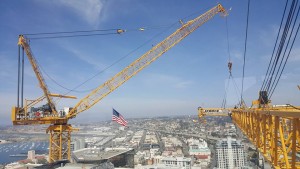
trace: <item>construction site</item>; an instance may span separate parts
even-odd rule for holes
[[[33,2],[32,21],[26,13],[20,20],[21,24],[36,22],[40,24],[25,29],[19,28],[13,34],[17,33],[15,44],[12,59],[0,58],[6,66],[1,69],[0,79],[4,85],[0,91],[2,102],[6,102],[11,108],[3,110],[3,124],[10,123],[12,131],[25,127],[47,133],[47,164],[34,166],[29,168],[158,168],[190,169],[213,168],[221,169],[251,168],[300,169],[300,85],[298,64],[300,53],[298,32],[300,27],[300,2],[297,0],[258,2],[247,0],[236,2],[229,1],[211,2],[172,1],[164,2],[139,2],[131,8],[129,2],[111,2],[92,0],[85,4],[78,1],[45,2],[41,3]],[[80,16],[86,17],[86,25],[94,23],[90,30],[81,25],[73,28]],[[5,16],[12,15],[7,11],[21,6],[9,2],[5,10]],[[188,117],[171,121],[155,117],[164,116],[172,119],[175,115]],[[100,128],[93,124],[98,121],[111,121],[111,108],[113,112],[112,122],[104,123]],[[35,152],[28,151],[28,157],[36,161]],[[57,20],[59,16],[69,17],[69,20]],[[94,19],[91,14],[93,10],[99,11]],[[55,26],[49,27],[43,26],[48,21]],[[142,122],[135,121],[135,118],[147,118]],[[8,31],[10,27],[4,27],[2,32]],[[91,126],[78,125],[85,122]],[[4,91],[11,92],[12,98]],[[248,151],[254,152],[249,158]],[[70,11],[58,11],[65,8]],[[114,9],[113,13],[106,9]],[[30,150],[35,149],[33,143]],[[85,8],[91,10],[86,13]],[[78,10],[74,14],[71,10]],[[0,57],[7,55],[0,53]],[[56,12],[50,12],[55,8]],[[43,126],[40,130],[37,126]]]

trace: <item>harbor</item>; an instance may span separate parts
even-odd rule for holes
[[[48,142],[44,141],[38,141],[34,142],[24,142],[10,143],[0,144],[0,164],[5,164],[20,160],[26,159],[27,157],[27,152],[31,150],[35,150],[37,154],[46,154],[48,150],[49,144]]]

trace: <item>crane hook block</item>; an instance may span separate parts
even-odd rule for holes
[[[231,74],[232,66],[232,62],[228,62],[229,73],[230,72]]]

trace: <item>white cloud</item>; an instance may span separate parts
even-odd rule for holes
[[[174,87],[179,89],[182,88],[180,89],[185,88],[186,88],[194,82],[191,81],[181,81],[183,82],[178,82],[178,83],[174,85]]]
[[[179,77],[170,75],[162,74],[156,74],[153,73],[145,75],[144,82],[145,84],[153,86],[153,85],[160,86],[170,86],[176,89],[184,89],[188,87],[193,84],[193,81],[183,79]]]
[[[90,54],[83,52],[82,51],[84,50],[79,50],[71,45],[72,44],[66,43],[61,43],[61,47],[62,47],[66,50],[72,53],[76,57],[81,60],[93,66],[96,70],[100,70],[102,68],[107,66],[107,65],[103,63],[103,62],[99,60],[99,57],[91,56]]]
[[[106,66],[102,63],[98,61],[94,58],[84,54],[81,52],[75,49],[69,51],[71,52],[79,59],[86,62],[87,63],[94,66],[94,67],[99,69],[100,67],[104,67]]]
[[[233,50],[231,55],[235,58],[240,59],[242,59],[243,56],[241,52],[236,50]]]
[[[72,9],[75,13],[90,24],[94,25],[98,25],[100,21],[103,8],[104,4],[103,0],[85,0],[79,1],[62,0],[58,1],[55,2],[57,2]]]

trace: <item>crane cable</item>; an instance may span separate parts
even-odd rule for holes
[[[224,108],[225,109],[227,102],[227,94],[229,86],[229,84],[231,76],[232,65],[230,51],[229,36],[229,32],[228,28],[227,17],[225,17],[226,33],[227,41],[227,45],[228,59],[228,63],[229,75],[228,79],[227,84],[225,87],[225,91],[224,96],[222,103],[221,108]]]
[[[98,32],[116,31],[119,29],[95,29],[93,30],[86,30],[70,31],[62,31],[52,32],[48,32],[32,33],[26,33],[23,35],[28,36],[32,36],[47,35],[51,35],[64,34],[79,33],[83,33]]]
[[[287,55],[286,54],[287,49],[288,49],[291,38],[292,35],[294,30],[295,24],[297,20],[299,13],[300,7],[298,7],[297,14],[295,19],[293,23],[292,29],[289,36],[287,44],[286,44],[282,59],[281,59],[279,67],[277,71],[274,79],[274,83],[271,86],[269,90],[270,96],[271,98],[273,94],[281,77],[281,76],[286,65],[288,59],[296,38],[298,33],[299,28],[300,24],[298,27],[291,44],[290,47],[289,51]],[[282,64],[284,59],[285,59],[282,69],[281,66]],[[296,9],[296,5],[293,12],[293,15]],[[298,1],[297,2],[298,4]]]
[[[240,90],[235,80],[233,79],[235,79],[232,74],[229,74],[229,77],[227,83],[227,87],[226,85],[225,89],[226,87],[224,97],[222,102],[222,106],[220,107],[225,108],[226,108],[227,100],[227,96],[230,83],[231,80],[232,82],[236,96],[239,103],[240,103]]]
[[[229,33],[228,24],[227,17],[225,17],[226,27],[226,31],[227,37],[226,35],[227,39],[227,47],[228,57],[229,57],[228,61],[231,62],[231,55],[230,48],[229,37]],[[230,70],[231,72],[231,69]]]
[[[75,90],[77,89],[83,85],[97,76],[103,73],[107,70],[115,65],[121,61],[128,57],[132,54],[152,41],[159,36],[164,33],[177,24],[179,23],[177,22],[175,23],[174,23],[166,29],[155,35],[151,38],[143,43],[142,44],[131,51],[114,62],[100,71],[96,73],[92,76],[87,79],[73,88],[68,88],[62,85],[55,80],[47,73],[46,73],[44,69],[42,69],[42,70],[49,79],[59,86],[68,91],[64,95],[68,94],[71,92],[84,93],[89,92],[95,89],[96,88],[92,88],[83,90]]]
[[[288,2],[287,0],[286,4],[282,18],[280,28],[277,37],[275,45],[273,51],[272,56],[270,60],[268,69],[263,83],[261,89],[265,91],[269,94],[269,99],[271,98],[277,86],[287,62],[287,61],[289,57],[299,30],[300,24],[299,22],[299,24],[296,33],[294,33],[294,29],[297,21],[300,9],[300,6],[298,6],[298,0],[297,1],[293,0],[286,20],[284,28],[282,32],[282,34],[281,31],[282,24],[285,17],[286,9]],[[279,43],[278,46],[277,45],[279,39],[278,38],[280,34],[282,35]],[[273,55],[276,48],[277,47],[277,51],[275,55]],[[290,44],[292,35],[294,35],[292,39],[292,42],[290,46]],[[283,48],[284,50],[283,54],[282,55]],[[276,75],[274,77],[274,75],[276,71]],[[279,66],[277,68],[278,62]],[[270,67],[271,63],[273,65]],[[297,10],[297,15],[296,13]],[[292,29],[291,27],[292,24]],[[287,52],[288,49],[288,54]]]
[[[68,91],[66,94],[73,92],[82,93],[89,92],[95,89],[95,88],[88,89],[84,90],[75,90],[80,87],[97,76],[121,61],[147,44],[159,36],[164,33],[177,24],[178,24],[178,21],[175,22],[171,24],[156,26],[145,27],[141,27],[137,29],[126,29],[128,30],[120,29],[102,29],[83,31],[73,31],[57,32],[43,33],[39,33],[23,34],[26,35],[39,35],[56,34],[75,33],[91,32],[108,31],[116,31],[120,33],[137,30],[142,31],[152,29],[157,29],[166,28],[166,29],[159,33],[155,35],[150,39],[139,46],[110,65],[89,78],[81,83],[75,87],[71,89],[64,86],[60,84],[55,80],[49,76],[50,75],[43,70],[45,69],[42,69],[42,70],[50,80],[54,82],[54,83]],[[183,18],[179,20],[182,24],[182,20],[204,11],[205,10],[207,10],[207,8],[201,10],[188,15]],[[64,36],[59,37],[64,39]],[[101,34],[97,34],[95,35],[99,35]],[[44,37],[47,38],[49,37]]]
[[[266,75],[268,75],[270,69],[271,61],[272,61],[274,57],[274,53],[276,48],[279,36],[281,31],[282,25],[284,18],[286,10],[287,5],[289,0],[287,0],[285,6],[283,15],[281,21],[279,29],[276,40],[273,50],[270,61],[269,60],[269,64],[267,70]],[[264,79],[261,89],[262,90],[260,91],[265,90],[266,84],[268,80],[266,80],[270,77],[266,76]]]
[[[128,29],[103,29],[75,31],[71,31],[53,32],[35,33],[31,33],[23,34],[29,38],[27,39],[34,40],[47,39],[62,38],[79,37],[86,36],[90,36],[109,35],[114,35],[121,34],[126,32],[141,31],[166,28],[174,24],[165,24],[167,25],[154,26],[144,27]],[[106,33],[93,33],[95,32],[108,32]]]
[[[222,103],[221,108],[225,108],[224,109],[226,108],[227,100],[227,94],[229,86],[229,82],[230,82],[231,75],[229,75],[226,87],[225,86],[225,90],[224,97]]]
[[[28,39],[33,40],[47,39],[62,38],[78,37],[83,36],[93,36],[106,35],[121,34],[126,32],[141,31],[157,29],[168,28],[174,24],[172,23],[168,24],[142,27],[137,28],[123,29],[117,28],[119,29],[114,28],[110,29],[101,29],[87,30],[67,31],[48,32],[34,33],[25,33],[24,35],[28,37]],[[192,16],[204,12],[202,11],[206,11],[211,8],[213,7],[211,6],[208,7],[192,13],[179,20],[182,24],[183,22],[182,20],[186,19]],[[108,32],[106,33],[93,33],[95,32]]]
[[[236,92],[238,102],[240,102],[239,99],[239,95],[240,91],[236,83],[232,74],[232,67],[231,56],[230,47],[229,36],[229,32],[227,18],[226,16],[226,24],[227,44],[228,60],[228,65],[229,75],[228,79],[227,84],[225,87],[225,91],[224,96],[222,103],[221,108],[226,108],[227,101],[227,97],[230,81],[234,82],[233,83],[233,86],[235,90],[235,94]]]
[[[245,106],[245,103],[243,99],[244,82],[245,68],[246,56],[247,50],[247,46],[248,32],[249,16],[250,4],[250,0],[248,0],[247,18],[246,23],[246,35],[245,39],[244,52],[243,63],[242,84],[241,93],[240,106],[241,108],[244,104]]]
[[[236,94],[236,95],[238,99],[237,99],[239,103],[240,101],[241,103],[240,98],[241,97],[239,97],[241,92],[235,80],[233,79],[235,79],[231,73],[231,76],[233,83]]]
[[[237,100],[240,102],[240,106],[245,105],[245,103],[243,99],[243,92],[245,69],[246,54],[247,48],[248,30],[249,20],[250,2],[250,0],[248,0],[247,20],[246,25],[246,34],[244,50],[243,66],[242,83],[242,87],[241,92],[239,89],[232,75],[232,65],[230,51],[229,38],[227,18],[226,19],[226,25],[227,39],[228,47],[227,45],[229,59],[228,63],[229,75],[227,86],[225,91],[224,98],[222,103],[222,107],[225,108],[227,100],[227,95],[230,78],[232,80],[234,85],[235,91],[238,97],[238,93],[241,93],[241,97]]]
[[[273,81],[273,76],[276,70],[278,63],[279,59],[280,59],[282,50],[284,46],[288,32],[289,32],[291,17],[293,17],[293,9],[295,4],[295,0],[293,0],[288,16],[283,32],[281,38],[278,48],[277,47],[276,57],[273,62],[271,69],[270,75],[270,79],[269,80],[266,88],[268,93],[269,91],[270,93],[270,87],[274,85],[272,84],[276,81],[274,79]],[[279,68],[277,69],[278,71],[279,69]],[[298,1],[297,2],[298,4]]]

